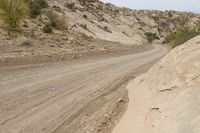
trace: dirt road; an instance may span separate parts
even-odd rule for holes
[[[1,67],[0,70],[0,133],[40,133],[63,132],[67,133],[66,128],[67,126],[88,103],[113,89],[127,79],[134,70],[139,67],[158,58],[159,58],[166,54],[168,50],[162,46],[158,45],[155,45],[153,50],[147,52],[110,58],[95,60],[90,60],[82,62],[78,62],[71,64],[58,63],[56,64],[34,65],[30,65],[14,67]]]

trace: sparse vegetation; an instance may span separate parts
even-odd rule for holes
[[[33,41],[31,38],[22,36],[19,36],[16,40],[17,45],[22,46],[29,46],[30,47],[32,45]]]
[[[34,18],[41,14],[41,10],[44,8],[47,8],[48,6],[48,4],[46,0],[29,0],[30,15],[33,19]]]
[[[157,34],[149,32],[146,32],[145,34],[149,43],[152,43],[155,39],[159,39],[157,35]]]
[[[46,33],[52,33],[52,25],[51,27],[50,23],[46,23],[44,27],[43,28],[43,32]]]
[[[58,30],[62,30],[66,29],[66,24],[65,19],[61,17],[54,12],[52,11],[48,11],[46,14],[49,20],[49,22],[45,23],[45,27],[44,25],[43,30],[45,33],[52,33],[53,30],[52,29],[54,28]]]
[[[46,14],[49,19],[49,25],[50,25],[54,28],[58,30],[62,30],[66,29],[66,23],[64,18],[59,16],[59,15],[52,11],[48,11]]]
[[[184,27],[180,29],[175,32],[172,32],[168,34],[164,41],[164,43],[169,43],[171,44],[173,48],[181,44],[182,44],[187,41],[198,35],[200,35],[200,26],[195,26],[193,27]]]
[[[10,28],[15,28],[19,26],[20,22],[24,19],[27,14],[28,10],[27,4],[26,4],[25,0],[0,0],[0,18],[3,20],[4,24]]]

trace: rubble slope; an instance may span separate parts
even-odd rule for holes
[[[86,0],[84,4],[80,4],[80,1],[85,1],[83,0],[71,0],[67,1],[59,0],[52,0],[48,3],[54,8],[59,12],[65,16],[67,20],[69,28],[77,32],[85,34],[85,35],[106,40],[120,42],[124,44],[143,44],[147,43],[147,33],[150,33],[156,36],[156,38],[161,39],[170,31],[176,30],[177,28],[182,27],[186,25],[195,25],[200,23],[200,15],[195,14],[191,13],[182,12],[168,11],[163,12],[159,11],[136,10],[132,10],[127,8],[123,8],[115,6],[109,3],[104,3],[100,1],[96,0]]]

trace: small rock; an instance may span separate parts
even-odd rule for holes
[[[102,123],[102,125],[107,125],[107,121],[104,120]]]
[[[74,41],[76,39],[73,37],[68,37],[69,42],[70,41]]]
[[[62,13],[62,11],[61,7],[54,5],[53,4],[53,9],[57,11],[58,12]]]
[[[104,31],[112,33],[111,29],[109,29],[106,25],[103,29]]]
[[[54,47],[54,44],[51,43],[47,44],[51,47]]]
[[[65,3],[65,7],[66,7],[72,10],[75,8],[75,3],[71,2],[73,3]]]
[[[91,46],[90,49],[94,49],[94,46]]]
[[[26,28],[28,28],[29,27],[27,23],[23,23],[23,25],[22,26]]]
[[[13,43],[12,42],[8,42],[8,44],[12,45]]]
[[[72,59],[77,59],[79,57],[75,55],[74,56],[73,54]]]
[[[107,119],[111,119],[110,115],[106,114],[103,116]]]
[[[88,30],[88,28],[86,24],[80,24],[80,25],[83,29]]]
[[[118,103],[125,102],[123,98],[119,98],[117,101]]]
[[[69,44],[73,43],[69,40],[66,42]]]
[[[52,90],[55,90],[57,88],[52,88]]]
[[[87,14],[86,16],[84,13],[83,18],[88,19]]]
[[[64,45],[64,42],[60,42],[61,45]]]

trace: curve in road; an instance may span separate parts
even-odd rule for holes
[[[12,68],[5,68],[0,70],[0,132],[7,133],[32,133],[30,132],[38,133],[65,132],[67,126],[74,118],[88,103],[122,83],[127,76],[139,67],[163,56],[169,51],[166,48],[160,45],[154,45],[154,49],[150,51],[142,53],[98,60],[86,61],[83,63],[77,63],[69,65],[61,64],[51,65],[43,67],[33,68],[20,67]]]

